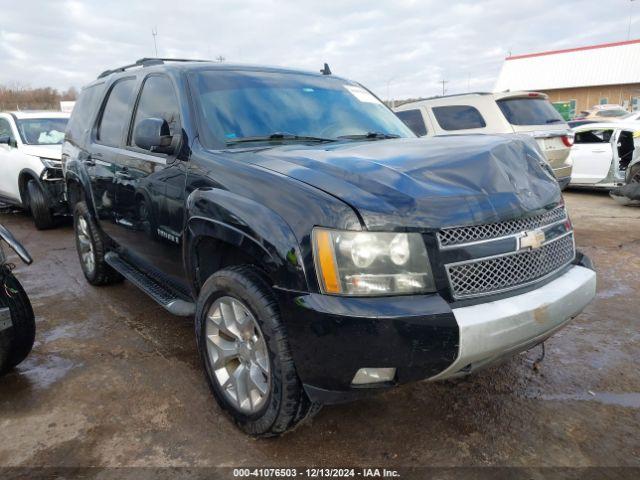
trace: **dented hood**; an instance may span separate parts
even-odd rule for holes
[[[247,156],[248,161],[314,186],[346,202],[358,212],[367,228],[373,230],[407,228],[432,229],[453,226],[500,221],[518,217],[556,204],[561,201],[561,194],[557,183],[543,166],[544,160],[533,140],[511,136],[467,135],[413,139],[398,139],[361,142],[346,142],[309,146],[291,145],[267,149]]]

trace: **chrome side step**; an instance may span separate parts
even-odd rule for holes
[[[178,316],[194,316],[196,308],[195,303],[189,300],[172,289],[166,287],[153,278],[138,269],[115,252],[110,252],[105,255],[105,261],[128,280],[142,290],[164,308],[171,313]]]

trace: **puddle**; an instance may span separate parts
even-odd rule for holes
[[[76,364],[70,360],[56,355],[47,355],[43,361],[42,356],[32,355],[16,368],[16,372],[22,376],[26,377],[33,386],[37,388],[46,389],[56,382],[63,378],[74,368],[81,365]]]
[[[632,294],[635,291],[627,285],[620,284],[608,289],[597,292],[597,298],[606,299],[619,296]]]
[[[44,344],[45,343],[53,342],[60,339],[73,338],[82,338],[86,337],[86,329],[80,325],[76,324],[71,325],[67,324],[56,327],[39,334]]]
[[[622,393],[600,392],[583,392],[585,393],[567,394],[543,395],[537,398],[545,400],[568,401],[592,401],[607,405],[620,406],[628,408],[640,408],[640,393]]]

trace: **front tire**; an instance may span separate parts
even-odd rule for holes
[[[74,209],[74,233],[76,246],[82,270],[86,279],[91,285],[98,286],[114,284],[123,280],[123,277],[110,266],[106,262],[104,258],[107,252],[106,245],[106,241],[89,211],[85,202],[78,202]]]
[[[6,267],[2,265],[0,273],[0,308],[10,308],[12,326],[8,329],[0,332],[0,348],[4,347],[4,352],[0,359],[0,374],[16,366],[26,358],[32,349],[35,339],[35,319],[32,307],[28,297],[20,283]]]
[[[205,282],[199,297],[196,315],[196,332],[198,348],[209,385],[218,403],[231,417],[238,427],[248,434],[259,437],[268,437],[283,434],[319,411],[320,406],[309,400],[296,373],[287,338],[271,288],[256,268],[251,266],[237,266],[218,271]]]
[[[34,180],[30,180],[27,185],[28,203],[35,225],[38,230],[42,230],[51,229],[54,225],[54,218],[46,196],[40,185]]]
[[[628,184],[640,184],[640,164],[635,164],[631,169],[629,175],[629,179]]]

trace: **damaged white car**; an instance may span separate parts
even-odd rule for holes
[[[574,129],[575,135],[574,144],[570,153],[570,159],[573,163],[573,168],[570,185],[574,187],[584,187],[610,190],[633,182],[640,183],[640,122],[620,122],[618,123],[596,123],[584,125]]]

